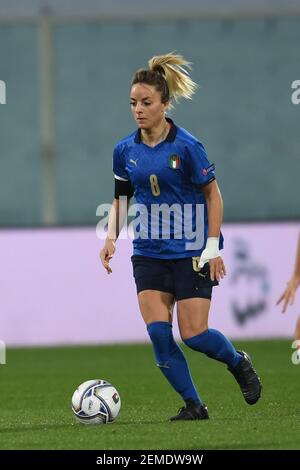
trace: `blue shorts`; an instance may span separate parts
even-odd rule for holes
[[[131,257],[133,268],[133,272],[138,293],[144,290],[156,290],[173,294],[177,301],[189,298],[202,298],[211,299],[212,293],[212,287],[219,285],[218,281],[210,281],[209,262],[200,271],[198,267],[199,257],[176,259],[159,259],[135,255]]]

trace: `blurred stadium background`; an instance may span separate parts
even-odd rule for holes
[[[0,0],[0,80],[6,85],[0,108],[0,338],[8,347],[46,345],[132,343],[149,341],[139,314],[130,260],[131,240],[120,239],[112,264],[113,274],[108,277],[100,265],[98,254],[103,242],[96,234],[98,205],[113,201],[112,151],[115,143],[136,128],[129,110],[129,83],[135,70],[146,65],[151,56],[177,50],[193,63],[192,77],[201,86],[194,100],[178,104],[170,116],[180,125],[186,128],[204,143],[211,161],[216,163],[217,177],[224,199],[224,256],[228,269],[228,277],[216,291],[210,323],[235,339],[289,338],[286,364],[290,364],[291,344],[299,303],[283,317],[274,305],[292,271],[300,218],[299,190],[300,106],[292,103],[292,82],[300,79],[300,1],[242,0],[136,1],[28,0],[24,1]]]

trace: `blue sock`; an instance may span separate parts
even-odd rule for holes
[[[147,324],[147,329],[153,345],[156,360],[159,368],[172,386],[181,396],[185,401],[190,399],[197,403],[202,403],[201,399],[193,383],[186,360],[182,351],[174,340],[172,332],[172,325],[167,322],[159,321]]]
[[[213,329],[209,329],[200,334],[187,339],[183,340],[186,345],[192,349],[203,353],[210,357],[227,364],[230,368],[234,368],[242,359],[242,355],[237,352],[232,344],[222,333],[217,330]]]

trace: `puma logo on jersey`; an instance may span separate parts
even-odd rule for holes
[[[137,167],[137,163],[138,159],[136,160],[130,159],[130,162],[136,165]]]

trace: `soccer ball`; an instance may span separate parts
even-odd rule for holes
[[[72,410],[77,420],[78,421],[85,424],[105,424],[113,422],[117,417],[120,411],[121,405],[120,397],[115,387],[105,380],[90,380],[83,383],[77,388],[72,397]]]

